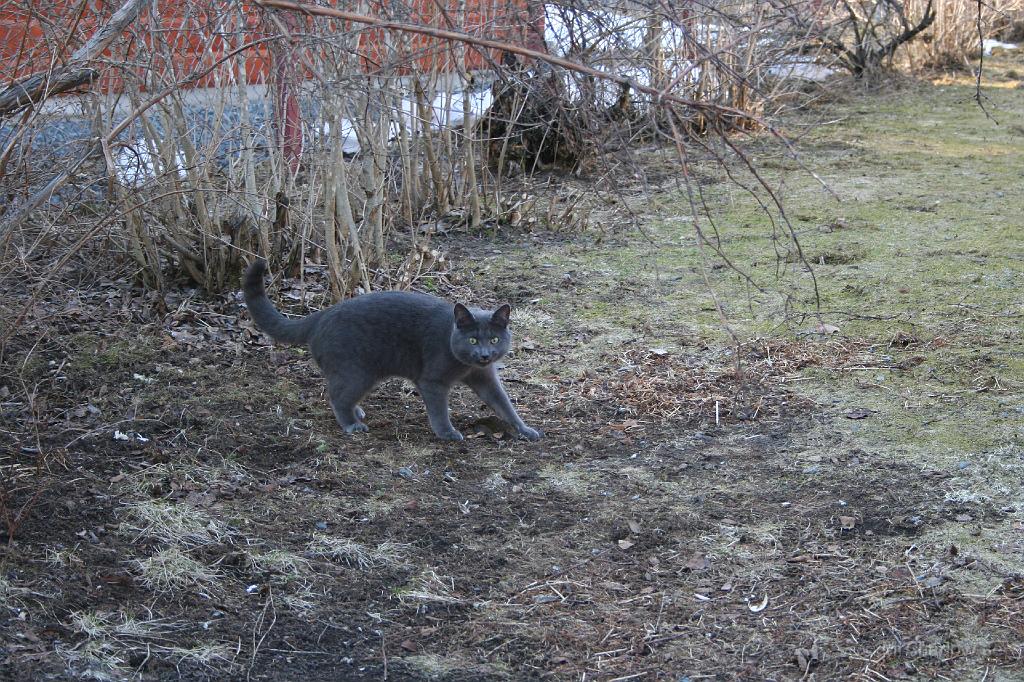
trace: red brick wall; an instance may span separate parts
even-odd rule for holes
[[[277,33],[272,24],[263,22],[262,12],[250,3],[243,3],[245,31],[242,35],[217,36],[217,29],[229,17],[228,32],[235,31],[239,18],[231,3],[196,0],[156,0],[149,15],[140,18],[126,36],[103,56],[113,64],[96,63],[103,74],[102,90],[121,90],[123,72],[115,66],[127,64],[136,77],[146,79],[148,66],[154,65],[163,84],[185,79],[191,74],[213,64],[244,43],[256,41]],[[117,0],[19,0],[0,5],[0,70],[5,86],[14,79],[63,63],[121,3]],[[407,15],[394,18],[413,23],[423,23],[516,42],[531,42],[526,0],[467,0],[468,12],[464,26],[460,26],[457,0],[447,0],[445,13],[438,10],[436,0],[410,0],[412,4]],[[408,74],[414,62],[422,69],[451,69],[456,55],[452,47],[424,36],[405,36],[410,58],[395,69]],[[381,29],[361,29],[358,44],[363,68],[370,72],[380,68],[388,52]],[[265,82],[270,71],[271,44],[264,43],[245,51],[246,80],[250,83]],[[155,42],[167,45],[168,55],[159,55],[151,64],[136,63],[139,40],[152,47],[154,31],[161,39]],[[468,68],[486,67],[489,58],[499,62],[499,55],[484,55],[471,47],[467,51]],[[394,3],[371,0],[367,13],[380,17]],[[220,81],[242,78],[235,56],[233,67],[219,70]],[[315,20],[323,28],[324,20],[292,15],[301,32]],[[188,85],[210,86],[216,83],[213,74]],[[349,9],[355,4],[330,0],[330,3]],[[337,31],[355,30],[361,27],[335,25]]]

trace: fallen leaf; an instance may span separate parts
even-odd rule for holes
[[[705,556],[699,553],[695,553],[688,559],[684,565],[684,567],[692,571],[699,571],[707,569],[710,565],[709,562]]]
[[[625,431],[629,429],[635,428],[639,426],[638,420],[634,419],[627,419],[620,423],[613,423],[609,424],[610,428],[616,431]]]
[[[641,526],[637,521],[633,520],[629,520],[627,523],[629,528],[631,532],[635,534],[639,534],[641,530]]]
[[[748,603],[748,607],[751,612],[757,613],[763,611],[767,606],[769,602],[769,597],[767,593],[766,593],[762,601],[758,604]]]
[[[408,639],[401,642],[400,647],[406,651],[413,652],[417,651],[417,647],[415,643]]]
[[[839,516],[840,527],[845,530],[852,530],[856,525],[856,518],[849,516]]]
[[[813,665],[820,662],[820,653],[816,641],[810,649],[804,648],[797,648],[794,653],[802,672],[806,674]]]
[[[618,540],[618,545],[621,549],[625,550],[631,548],[635,543],[629,540],[625,539]]]
[[[98,577],[104,582],[109,584],[116,585],[120,587],[131,587],[133,584],[133,578],[129,575],[122,573],[101,573]]]

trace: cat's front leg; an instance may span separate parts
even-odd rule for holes
[[[459,441],[464,439],[463,435],[451,424],[448,401],[450,387],[442,383],[433,381],[421,381],[417,386],[426,407],[430,424],[437,437],[444,440]]]
[[[543,433],[528,426],[517,413],[502,384],[495,368],[491,365],[485,369],[476,369],[468,374],[463,380],[500,418],[515,428],[519,435],[531,441],[536,441],[543,437]]]

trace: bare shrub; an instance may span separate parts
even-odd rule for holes
[[[981,51],[981,40],[1000,36],[1017,21],[1024,20],[1024,0],[995,0],[979,3],[975,0],[947,0],[936,4],[934,25],[919,40],[907,45],[905,51],[908,64],[917,67],[965,67]],[[925,0],[906,0],[911,12],[918,13]]]
[[[859,77],[898,65],[913,67],[963,67],[980,52],[982,40],[1007,29],[1024,9],[1022,0],[998,0],[982,3],[971,0],[841,0],[835,3],[822,3],[816,0],[787,3],[771,0],[774,10],[789,18],[793,34],[805,36],[807,45],[821,48],[834,59],[834,63]]]
[[[545,7],[520,1],[427,11],[400,4],[380,6],[366,20],[341,16],[303,17],[287,11],[247,13],[236,3],[183,3],[165,16],[135,1],[140,16],[127,30],[128,39],[105,44],[112,53],[86,93],[54,104],[34,102],[10,125],[3,160],[22,189],[7,185],[8,207],[0,222],[0,239],[15,241],[22,270],[34,271],[33,258],[56,242],[71,254],[103,244],[106,267],[123,262],[146,286],[163,291],[170,280],[185,277],[212,291],[235,287],[239,271],[252,254],[268,255],[276,268],[300,277],[307,262],[325,265],[334,297],[411,283],[398,269],[429,240],[420,225],[443,218],[463,222],[472,230],[488,224],[523,225],[505,197],[501,181],[511,164],[528,174],[550,165],[598,170],[602,154],[619,154],[634,141],[757,127],[773,65],[793,46],[775,39],[776,21],[758,2],[694,3],[680,9],[652,1],[601,5],[570,2]],[[69,139],[61,151],[60,173],[50,176],[27,150],[34,146],[53,149],[45,140],[52,123],[76,118],[87,122],[91,135]],[[55,57],[73,36],[116,23],[85,7],[82,21],[62,36],[56,28],[48,52]],[[62,17],[54,13],[46,25],[59,28]],[[82,214],[91,197],[102,204]],[[476,125],[488,109],[487,125]],[[11,60],[33,61],[21,53]]]

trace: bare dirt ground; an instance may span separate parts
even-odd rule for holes
[[[503,374],[525,420],[547,432],[539,444],[509,440],[466,391],[453,400],[456,426],[475,437],[456,445],[433,440],[419,398],[399,382],[386,383],[365,404],[371,433],[346,438],[332,420],[319,375],[303,350],[273,347],[252,329],[235,296],[212,298],[178,291],[164,311],[126,281],[98,279],[84,269],[67,275],[66,296],[46,298],[4,349],[0,422],[11,507],[33,503],[0,565],[0,672],[6,679],[489,680],[1024,679],[1024,559],[1022,314],[1024,96],[1010,64],[989,73],[996,127],[970,102],[970,84],[954,79],[905,84],[896,92],[850,93],[791,119],[794,132],[811,116],[822,122],[803,143],[812,166],[845,200],[835,203],[775,150],[760,158],[787,186],[785,198],[818,272],[828,329],[807,318],[782,326],[779,300],[746,291],[726,268],[713,273],[734,323],[747,339],[740,355],[748,378],[740,387],[702,279],[679,189],[653,151],[647,180],[661,176],[657,200],[635,193],[650,241],[631,233],[449,235],[438,242],[455,264],[448,278],[421,282],[426,289],[487,304],[512,301],[518,348]],[[724,241],[742,267],[807,296],[806,276],[795,266],[778,273],[770,236],[748,199],[708,169],[707,196]],[[271,293],[294,312],[323,303],[315,269],[306,284],[275,281]]]

